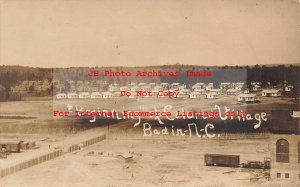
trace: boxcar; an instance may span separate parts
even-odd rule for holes
[[[240,156],[238,155],[232,155],[214,154],[205,154],[205,162],[206,166],[218,166],[235,167],[239,167],[240,165]]]

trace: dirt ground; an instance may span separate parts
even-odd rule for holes
[[[62,157],[27,169],[6,177],[0,180],[0,187],[23,186],[138,186],[199,186],[203,187],[244,186],[287,186],[276,181],[268,181],[269,171],[222,167],[209,167],[204,165],[204,153],[235,154],[240,155],[242,164],[248,160],[263,161],[264,157],[270,156],[268,139],[244,139],[237,138],[229,140],[200,139],[196,137],[188,137],[182,138],[174,137],[170,138],[154,137],[146,138],[142,136],[142,131],[131,131],[132,123],[129,128],[126,122],[122,121],[114,126],[109,127],[111,133],[105,141],[93,145],[75,153],[66,154]],[[10,159],[15,159],[36,154],[36,151],[47,151],[49,144],[61,144],[62,138],[69,137],[76,140],[75,135],[67,131],[59,132],[52,126],[57,124],[52,115],[52,109],[66,110],[66,105],[80,105],[86,108],[116,109],[141,110],[153,110],[154,104],[160,112],[165,105],[171,105],[176,109],[183,107],[187,110],[210,110],[216,103],[222,107],[239,108],[247,109],[248,105],[238,103],[235,96],[223,96],[212,101],[203,99],[197,100],[189,99],[185,100],[165,99],[155,100],[148,98],[130,100],[126,99],[98,100],[53,100],[6,102],[0,104],[0,115],[4,116],[0,121],[0,138],[31,140],[37,140],[40,149],[27,151],[23,153],[11,155]],[[286,98],[281,99],[273,98],[263,98],[261,104],[251,104],[251,108],[266,108],[267,112],[275,109],[275,104],[285,104],[279,107],[288,107],[292,103]],[[108,125],[89,131],[94,134],[99,132],[108,132]],[[133,156],[133,161],[126,162],[119,154],[128,153]],[[78,137],[89,137],[89,132],[77,132]],[[38,142],[42,138],[49,137],[51,142]],[[297,184],[288,184],[289,187]],[[20,115],[20,119],[15,117]],[[1,160],[0,164],[5,162]]]
[[[118,111],[127,110],[153,110],[154,105],[159,111],[162,110],[164,106],[171,105],[175,111],[182,108],[182,107],[187,110],[205,111],[214,108],[215,104],[219,105],[221,107],[227,106],[233,109],[246,109],[249,107],[263,107],[272,104],[278,104],[289,105],[293,103],[291,98],[272,98],[260,97],[261,103],[253,104],[242,104],[237,101],[237,96],[220,95],[217,99],[207,99],[203,98],[197,99],[184,99],[180,98],[176,99],[160,98],[145,98],[131,99],[125,98],[103,99],[69,99],[59,100],[55,99],[51,100],[44,100],[44,99],[32,101],[31,100],[8,102],[0,102],[0,124],[9,122],[18,123],[29,121],[30,122],[53,119],[53,110],[67,111],[67,105],[73,105],[71,106],[79,105],[86,109],[92,110],[97,108],[109,110],[114,109]]]
[[[264,157],[269,156],[268,141],[264,140],[211,140],[205,141],[195,138],[184,139],[180,138],[154,139],[133,139],[118,137],[115,136],[104,141],[77,152],[68,154],[62,157],[22,171],[10,176],[1,179],[0,186],[6,187],[15,186],[122,186],[208,186],[275,186],[281,185],[267,180],[269,170],[253,169],[248,169],[224,167],[215,167],[205,166],[204,161],[204,154],[207,153],[241,154],[241,162],[248,160],[258,160],[262,161]],[[133,156],[133,160],[126,161],[120,154],[127,153]],[[258,180],[252,180],[258,176],[263,177]],[[247,149],[243,148],[247,145]]]

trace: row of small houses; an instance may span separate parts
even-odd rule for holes
[[[238,101],[243,102],[253,102],[257,101],[257,94],[246,92],[242,93],[244,94],[239,94],[238,97]],[[281,91],[277,89],[267,89],[269,90],[264,90],[261,92],[261,96],[264,97],[277,97],[281,96]]]
[[[83,92],[78,94],[76,93],[70,93],[66,94],[64,93],[60,93],[56,94],[56,99],[92,99],[103,98],[107,99],[112,98],[116,98],[121,96],[121,92],[97,92],[89,93],[87,92]],[[185,90],[181,91],[180,90],[178,97],[181,98],[199,98],[204,95],[207,99],[211,99],[215,98],[219,95],[221,95],[217,92],[214,91],[214,89],[211,93],[197,92],[196,91],[192,92]],[[162,93],[166,92],[170,92],[168,91],[162,91],[161,96],[158,95],[158,92],[153,92],[152,98],[153,97],[166,97],[168,96],[163,96],[164,94]],[[130,92],[130,96],[127,97],[131,98],[136,98],[136,92]],[[141,97],[152,97],[148,95],[144,96]]]
[[[204,90],[192,91],[191,91],[187,89],[183,89],[178,92],[179,93],[178,97],[181,98],[187,98],[196,99],[205,96],[206,99],[212,99],[216,98],[220,95],[237,95],[238,97],[238,101],[243,101],[248,102],[255,101],[257,95],[252,93],[249,93],[249,91],[244,91],[244,92],[233,89],[228,89],[225,94],[223,93],[221,89],[212,89],[208,92]],[[119,91],[117,92],[91,92],[93,93],[83,92],[78,94],[76,93],[67,93],[69,94],[62,93],[56,94],[56,99],[87,99],[91,98],[92,99],[103,98],[107,99],[112,98],[116,98],[121,96],[121,92]],[[264,97],[276,97],[281,96],[281,94],[280,90],[270,89],[272,90],[263,90],[261,95]],[[152,97],[164,97],[159,95],[165,95],[163,94],[157,94],[160,92],[171,92],[166,90],[164,91],[155,91],[153,92]],[[130,95],[129,98],[135,98],[137,93],[132,91]],[[147,95],[145,96],[142,97],[151,97],[151,96]]]
[[[170,84],[168,83],[159,83],[161,84],[152,83],[146,84],[148,83],[141,83],[137,84],[135,83],[131,83],[127,85],[129,86],[120,86],[117,84],[110,84],[108,88],[108,91],[112,92],[123,91],[158,91],[162,90],[179,91],[187,89],[185,84],[175,83]],[[197,83],[195,84],[191,87],[191,91],[204,92],[208,94],[210,91],[216,89],[214,88],[220,89],[223,94],[227,94],[227,92],[232,92],[230,93],[235,94],[243,90],[246,90],[246,86],[244,82],[238,82],[234,83],[230,82],[224,82],[220,83],[219,87],[214,87],[213,83],[204,84],[206,83]],[[265,91],[268,92],[267,90],[263,90],[260,82],[252,82],[249,88],[251,92]],[[286,92],[290,92],[294,88],[292,87],[294,86],[285,84],[282,90]]]
[[[146,84],[148,83],[141,83],[137,84],[135,83],[131,83],[127,85],[129,86],[120,86],[117,84],[113,84],[109,85],[108,90],[108,91],[112,92],[121,91],[140,91],[138,90],[147,91],[153,91],[168,90],[179,91],[187,89],[185,84],[175,83],[170,84],[168,83],[159,83],[161,84],[152,83]],[[244,83],[243,82],[231,83],[227,82],[229,83],[221,83],[218,89],[222,90],[233,89],[241,91],[244,85]],[[201,83],[195,83],[191,88],[192,91],[204,91],[208,92],[213,89],[214,89],[214,87],[213,83],[207,83],[209,84]]]

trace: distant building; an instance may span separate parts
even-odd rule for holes
[[[221,83],[220,84],[220,89],[228,89],[230,87],[231,83],[229,82],[223,82]]]
[[[197,92],[203,95],[207,94],[206,93],[206,90],[204,89],[196,89],[195,92]]]
[[[196,99],[200,98],[202,94],[199,92],[193,91],[195,92],[192,92],[189,94],[190,98],[195,99]]]
[[[179,88],[183,86],[179,83],[172,83],[170,87],[170,89],[174,90],[179,91]]]
[[[186,85],[184,84],[182,85],[180,85],[177,90],[178,91],[186,90]]]
[[[79,93],[78,96],[80,99],[84,99],[91,98],[90,94],[87,92],[81,92],[83,93]]]
[[[121,93],[119,90],[118,92],[116,92],[112,93],[112,97],[115,98],[120,97]]]
[[[68,93],[67,96],[68,99],[72,99],[79,98],[78,94],[76,93]]]
[[[91,98],[102,98],[102,94],[99,92],[95,92],[91,93]]]
[[[113,94],[110,92],[103,92],[102,94],[103,98],[109,99],[107,98],[113,98]]]
[[[241,94],[239,95],[238,96],[238,101],[241,102],[255,102],[255,100],[256,94]]]
[[[260,85],[253,85],[251,88],[252,91],[259,91],[261,87]]]
[[[210,94],[206,94],[206,99],[213,99],[217,98],[218,94],[214,93],[208,93]]]
[[[115,86],[111,85],[113,86],[109,86],[108,89],[109,92],[114,92],[119,91],[119,87]]]
[[[246,94],[250,93],[249,89],[246,89],[242,92],[245,94]]]
[[[221,94],[221,90],[219,89],[211,89],[209,93],[217,95],[220,95]]]
[[[299,135],[277,134],[271,134],[271,150],[270,148],[271,154],[271,179],[277,181],[275,180],[284,181],[293,181],[297,182],[300,181],[300,142]]]
[[[234,89],[228,89],[227,91],[226,89],[226,94],[229,95],[236,95],[238,92],[238,90]]]
[[[123,86],[119,88],[119,91],[130,91],[130,88],[127,86]]]
[[[136,83],[133,82],[127,85],[131,86],[129,87],[133,86],[136,86]]]
[[[56,99],[66,99],[67,97],[68,96],[64,93],[58,93],[60,94],[56,94]]]
[[[245,83],[243,82],[236,82],[235,85],[243,87],[241,86],[244,86]]]
[[[183,89],[179,91],[179,97],[188,97],[190,93],[190,90],[188,89]]]
[[[209,93],[211,89],[212,90],[214,88],[213,85],[213,83],[210,83],[205,87],[206,93]]]
[[[194,89],[197,89],[195,88],[200,89],[205,89],[205,83],[196,83],[196,84],[192,86],[192,90],[194,91]]]
[[[270,90],[263,90],[262,92],[262,96],[265,97],[277,97],[281,95],[280,90],[272,89]]]
[[[260,82],[251,82],[251,85],[257,85],[261,86],[263,84]]]
[[[162,90],[167,90],[169,88],[169,84],[167,83],[161,83],[160,86],[164,89]]]
[[[199,92],[204,92],[205,94],[205,87],[201,86],[193,86],[192,89],[192,91]]]
[[[276,181],[283,181],[300,183],[300,119],[298,115],[292,115],[291,116],[292,112],[287,110],[279,110],[277,111],[272,111],[271,116],[270,124],[272,135],[271,133],[270,140],[271,166],[270,175],[271,173],[271,180]]]
[[[239,91],[243,90],[242,89],[242,87],[238,86],[236,86],[235,89]]]
[[[287,92],[291,92],[293,88],[293,86],[291,85],[285,85],[284,87],[284,91]]]

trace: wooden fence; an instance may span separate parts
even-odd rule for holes
[[[61,150],[57,150],[52,152],[51,152],[37,157],[23,162],[10,167],[6,168],[0,170],[0,178],[17,172],[24,169],[40,164],[49,160],[51,160],[60,156],[63,155],[63,151]]]
[[[79,150],[79,144],[82,144],[84,148],[85,147],[86,147],[99,142],[105,139],[106,139],[106,135],[105,134],[85,141],[84,141],[80,143],[75,144],[68,147],[68,152],[72,152],[78,150]]]
[[[28,160],[10,167],[4,168],[0,170],[0,178],[2,178],[6,176],[17,172],[30,167],[40,164],[49,160],[50,160],[54,159],[63,155],[63,150],[61,149],[59,149],[46,154],[44,154],[34,158]],[[79,149],[79,144],[82,144],[84,148],[85,147],[94,144],[103,140],[106,139],[106,134],[99,136],[82,142],[80,143],[69,146],[68,147],[68,152],[72,152]]]

